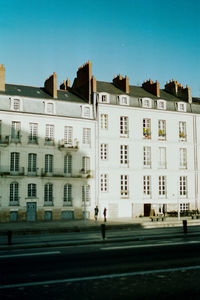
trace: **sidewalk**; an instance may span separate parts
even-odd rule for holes
[[[184,237],[182,221],[187,219],[188,229],[188,234],[195,237],[200,236],[200,220],[193,220],[190,218],[182,218],[178,220],[174,218],[168,218],[164,221],[158,221],[151,222],[149,218],[124,219],[110,220],[106,223],[106,240],[102,240],[101,229],[102,220],[97,221],[89,220],[84,224],[83,220],[67,221],[36,222],[34,223],[27,222],[17,223],[0,223],[0,250],[22,249],[47,247],[84,245],[95,244],[105,242],[114,243],[123,241],[124,242],[149,240]],[[11,244],[8,243],[8,230],[12,231]]]
[[[103,220],[93,221],[95,220],[87,220],[85,225],[84,220],[71,220],[67,221],[54,221],[32,222],[22,222],[4,223],[0,223],[0,236],[7,234],[8,230],[10,230],[15,234],[27,234],[46,233],[77,232],[90,231],[99,229],[100,225],[104,223]],[[156,221],[152,222],[149,217],[135,218],[134,219],[128,218],[121,218],[109,220],[105,223],[107,229],[136,229],[159,228],[174,227],[178,227],[183,226],[183,220],[187,220],[188,226],[196,226],[200,225],[200,219],[195,220],[190,217],[183,217],[179,220],[176,218],[168,217],[163,221]]]

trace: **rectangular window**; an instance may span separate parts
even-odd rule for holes
[[[44,191],[44,199],[45,205],[52,205],[53,203],[53,184],[49,183],[47,184],[45,184]]]
[[[145,119],[147,118],[143,119],[143,137],[149,139],[151,138],[151,119]]]
[[[20,141],[21,133],[20,135],[21,131],[21,122],[12,121],[11,134],[11,141],[18,142]]]
[[[38,137],[38,124],[36,123],[30,123],[29,126],[30,126],[29,129],[30,127],[29,136],[29,142],[32,143],[37,143]]]
[[[143,176],[143,192],[145,196],[150,196],[151,194],[151,176],[150,176],[146,175],[148,176]]]
[[[20,153],[16,152],[12,152],[10,158],[10,171],[17,172],[19,172],[19,161]]]
[[[45,172],[48,173],[52,173],[53,171],[53,155],[47,154],[45,156]]]
[[[69,126],[65,126],[64,129],[64,144],[67,145],[72,145],[73,139],[73,127]]]
[[[37,170],[37,154],[33,153],[29,153],[28,156],[28,172],[36,172]]]
[[[69,154],[65,156],[64,161],[64,173],[70,175],[72,174],[72,155]]]
[[[166,196],[166,177],[164,176],[159,176],[159,196]]]
[[[144,147],[143,148],[143,166],[146,168],[151,168],[151,147],[147,146],[149,147],[146,146]]]
[[[180,148],[179,150],[180,152],[179,156],[180,154],[180,160],[179,167],[185,169],[187,168],[187,149],[185,148]]]
[[[159,166],[157,167],[165,169],[167,164],[166,161],[166,148],[164,147],[159,147]]]
[[[54,141],[54,125],[46,124],[45,140],[45,141],[49,142],[47,141]]]
[[[86,185],[82,186],[82,201],[85,202],[85,201],[88,202],[90,201],[90,185]]]
[[[72,185],[70,184],[65,184],[64,189],[64,205],[69,206],[73,205],[72,204]]]
[[[83,116],[86,118],[90,118],[90,107],[83,107]]]
[[[128,196],[129,191],[128,190],[128,175],[121,175],[120,188],[121,186],[121,193],[120,191],[121,196]]]
[[[165,140],[166,138],[166,121],[164,120],[158,120],[158,136],[160,140]]]
[[[36,198],[36,191],[37,193],[36,188],[36,184],[30,183],[32,184],[28,184],[28,197],[31,198]]]
[[[128,145],[120,145],[120,164],[123,165],[127,165],[128,163]]]
[[[128,134],[128,128],[129,130],[128,125],[128,117],[126,116],[121,116],[120,119],[120,134],[123,135],[127,136]]]
[[[101,160],[107,160],[108,158],[108,145],[106,144],[101,144],[100,154],[101,156]]]
[[[107,95],[102,95],[101,100],[102,103],[107,103],[108,102],[107,97]]]
[[[13,110],[18,111],[20,111],[20,100],[18,99],[14,99],[13,104]]]
[[[91,145],[91,129],[89,128],[83,128],[83,144]]]
[[[106,114],[101,114],[101,129],[108,129],[108,115]]]
[[[180,196],[185,197],[187,197],[187,177],[185,176],[180,176],[180,181],[179,190]]]
[[[186,141],[187,136],[186,133],[186,122],[181,122],[183,121],[179,122],[179,139],[182,141]]]
[[[14,182],[10,184],[10,205],[14,205],[15,203],[17,206],[19,199],[19,184],[16,182]]]
[[[101,174],[101,192],[107,192],[108,190],[108,175],[106,174]]]
[[[82,159],[82,169],[83,173],[88,173],[90,170],[90,157],[86,156],[83,156]]]
[[[189,209],[189,203],[180,203],[180,212],[188,211]]]

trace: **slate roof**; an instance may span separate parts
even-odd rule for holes
[[[137,86],[134,86],[130,85],[129,88],[130,93],[126,95],[128,95],[132,97],[140,98],[147,97],[153,99],[162,99],[170,101],[184,101],[170,94],[164,90],[162,89],[160,89],[160,97],[156,97],[156,96],[148,92],[141,87]],[[112,83],[107,82],[97,81],[97,91],[100,92],[106,92],[115,95],[115,94],[118,95],[127,94],[118,88]]]
[[[38,87],[27,86],[11,84],[6,84],[5,87],[5,92],[0,91],[0,94],[7,95],[15,96],[28,97],[34,98],[54,100],[55,99],[45,92],[44,88]],[[80,97],[79,97],[73,93],[70,92],[65,90],[58,90],[58,92],[56,100],[60,100],[72,102],[85,103],[85,101]]]

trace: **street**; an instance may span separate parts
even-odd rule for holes
[[[200,240],[199,236],[185,236],[173,238],[173,234],[171,238],[128,242],[111,243],[107,241],[97,244],[47,248],[5,250],[0,252],[0,299],[47,299],[77,299],[80,297],[83,299],[149,299],[161,297],[168,300],[171,296],[177,296],[191,298],[200,292]]]

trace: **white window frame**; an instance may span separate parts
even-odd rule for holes
[[[73,127],[71,126],[64,126],[64,145],[67,146],[72,146],[73,142]]]
[[[182,169],[187,169],[187,148],[180,148],[179,151],[179,168]]]
[[[143,121],[143,137],[146,139],[151,139],[151,119],[147,118],[144,118]]]
[[[68,153],[69,154],[65,155],[64,160],[64,174],[70,176],[72,175],[72,155]]]
[[[90,172],[90,157],[88,156],[83,156],[82,159],[82,171],[85,175],[86,174]]]
[[[108,114],[104,114],[104,113],[100,115],[101,129],[106,130],[108,129]]]
[[[85,118],[91,118],[91,107],[88,105],[83,105],[82,108],[82,117]]]
[[[47,204],[53,205],[53,184],[51,183],[46,183],[44,187],[44,204],[49,205]]]
[[[179,140],[182,141],[187,141],[187,135],[186,126],[186,122],[184,121],[179,121]]]
[[[162,169],[166,169],[167,165],[166,156],[166,147],[159,147],[159,155],[158,168]]]
[[[9,201],[11,205],[18,204],[19,200],[19,183],[17,182],[11,182],[10,185],[10,192]]]
[[[151,197],[151,176],[149,175],[144,175],[143,178],[143,191],[144,197],[152,198]]]
[[[33,122],[29,123],[29,143],[32,143],[37,144],[38,142],[38,123],[34,123]]]
[[[100,145],[100,154],[101,160],[107,160],[108,158],[108,144],[104,144],[104,143]]]
[[[120,116],[120,137],[128,137],[129,133],[129,121],[128,116]]]
[[[180,211],[181,212],[188,211],[190,208],[190,203],[180,203],[179,207]]]
[[[127,167],[128,165],[128,145],[120,145],[120,165],[123,166]]]
[[[83,202],[89,203],[91,199],[91,190],[90,185],[86,184],[87,185],[83,185],[82,188],[82,202],[85,203]]]
[[[37,196],[37,185],[34,183],[29,183],[27,187],[27,197],[30,198],[36,198]]]
[[[55,102],[51,101],[45,101],[44,104],[44,110],[45,114],[53,115],[56,114],[56,109]],[[49,111],[49,107],[48,109],[49,104],[52,105],[52,111]]]
[[[125,95],[119,95],[118,97],[118,101],[120,105],[124,105],[128,106],[129,104],[129,96]]]
[[[159,178],[158,186],[159,184],[158,194],[160,198],[166,197],[166,185],[167,187],[166,182],[166,176],[162,175],[160,175]]]
[[[63,196],[63,202],[65,206],[72,206],[72,184],[71,184],[68,183],[64,185]]]
[[[53,173],[54,165],[54,156],[51,154],[45,154],[45,173]]]
[[[157,109],[164,110],[166,110],[166,101],[164,100],[159,99],[158,101],[157,99]]]
[[[53,142],[54,140],[54,138],[55,126],[51,124],[46,124],[45,135],[45,141],[48,142],[48,141]]]
[[[181,112],[186,112],[186,109],[187,107],[185,102],[177,102],[177,110]]]
[[[179,179],[179,192],[180,198],[187,198],[188,191],[187,190],[187,176],[180,176]]]
[[[105,92],[102,92],[98,94],[100,104],[101,103],[110,103],[110,95],[109,94]]]
[[[21,135],[21,122],[17,121],[12,121],[11,134],[11,141],[18,142],[20,141]]]
[[[33,153],[28,153],[28,171],[29,173],[33,173],[37,172],[37,154]]]
[[[22,99],[15,97],[11,97],[10,100],[10,109],[14,111],[23,111],[23,103]],[[19,103],[18,108],[17,106],[16,108],[16,104]]]
[[[91,144],[91,128],[83,128],[83,139],[82,141],[83,145],[87,145],[90,146]]]
[[[149,146],[144,146],[143,149],[143,167],[146,168],[151,168],[151,147]]]
[[[108,174],[101,174],[100,179],[100,188],[101,192],[108,192]]]
[[[10,171],[13,172],[19,172],[20,170],[20,153],[18,152],[11,152],[10,155]]]
[[[148,98],[147,99],[146,97],[141,99],[142,101],[142,107],[145,108],[152,108],[152,99]]]
[[[128,198],[129,196],[129,192],[128,179],[128,175],[120,175],[120,194],[123,199],[123,197]]]
[[[166,120],[158,120],[158,136],[159,140],[166,140]]]

